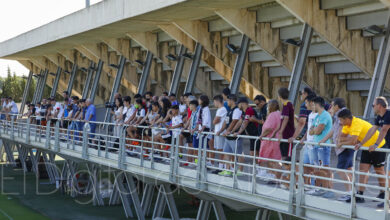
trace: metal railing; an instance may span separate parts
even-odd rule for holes
[[[255,145],[260,141],[259,137],[240,135],[236,136],[234,154],[215,150],[207,149],[208,136],[216,134],[209,132],[204,132],[196,134],[199,139],[199,148],[196,149],[181,145],[179,137],[172,137],[170,143],[164,142],[159,133],[168,132],[165,128],[142,126],[123,125],[112,123],[93,122],[98,127],[104,124],[104,130],[99,130],[94,133],[89,132],[91,123],[84,124],[77,120],[71,120],[68,129],[60,128],[60,120],[56,120],[53,127],[49,121],[46,126],[32,124],[28,118],[8,121],[0,120],[0,137],[12,140],[21,140],[25,143],[35,145],[44,143],[44,148],[59,152],[63,149],[72,150],[81,154],[81,158],[86,159],[92,156],[115,160],[119,169],[124,169],[128,166],[136,166],[148,169],[156,169],[169,174],[169,182],[180,184],[180,179],[190,179],[196,182],[196,187],[200,190],[207,190],[207,186],[211,185],[229,188],[251,194],[259,194],[259,184],[264,185],[268,182],[276,183],[275,188],[282,190],[288,190],[288,198],[273,198],[289,204],[288,213],[304,217],[303,210],[308,209],[320,209],[316,207],[312,207],[304,202],[308,189],[317,189],[344,195],[350,195],[352,201],[349,205],[348,216],[343,217],[355,218],[357,214],[356,203],[355,199],[359,197],[370,200],[384,202],[384,210],[383,215],[386,220],[389,216],[389,190],[388,167],[385,168],[386,175],[360,172],[357,168],[356,156],[358,151],[354,152],[352,170],[308,164],[303,163],[304,152],[302,143],[298,141],[293,142],[291,161],[277,160],[258,156],[259,152],[254,147],[254,155],[237,154],[237,148],[240,141],[255,140]],[[319,169],[334,172],[344,172],[352,175],[352,181],[348,181],[320,176],[313,173],[305,173],[305,168]],[[335,184],[350,184],[351,192],[305,183],[305,178],[311,178],[317,180],[329,181]],[[384,199],[356,194],[356,189],[359,185],[371,190],[381,190],[385,192]],[[369,184],[359,183],[358,175],[385,179],[385,187]],[[130,138],[125,134],[130,126],[138,130],[139,138]],[[257,177],[257,172],[260,168],[273,173],[274,177]],[[216,174],[211,173],[215,170],[231,172],[232,176],[220,177]],[[335,148],[334,144],[320,144],[312,142],[304,142],[304,144],[316,146]],[[258,164],[260,160],[279,164],[279,168],[265,166]],[[121,131],[120,137],[111,134],[110,127],[115,127]],[[211,165],[221,163],[230,165],[233,169],[221,168]],[[261,140],[288,142],[284,139],[263,138]],[[375,151],[390,153],[389,149],[379,149]],[[354,149],[354,146],[341,146],[346,149]],[[388,153],[385,161],[390,162],[390,157]],[[224,160],[224,156],[230,156],[231,160]],[[179,129],[171,129],[170,131],[183,132]],[[361,150],[367,150],[364,146]],[[109,155],[118,155],[113,157]],[[285,178],[276,178],[280,176]]]

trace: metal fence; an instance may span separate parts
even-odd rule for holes
[[[195,149],[180,144],[179,137],[174,136],[169,143],[161,140],[160,135],[168,131],[164,128],[141,126],[136,126],[140,135],[140,139],[133,139],[126,136],[126,130],[130,125],[94,122],[98,127],[96,133],[90,133],[90,124],[84,124],[80,121],[74,120],[69,123],[68,129],[60,128],[60,120],[55,121],[53,126],[48,122],[46,126],[30,123],[30,119],[20,119],[13,121],[0,120],[0,137],[6,135],[12,140],[22,140],[27,144],[44,144],[45,148],[54,150],[67,149],[80,153],[83,159],[87,159],[91,156],[115,160],[119,169],[124,169],[130,165],[142,168],[155,169],[165,172],[170,176],[170,182],[180,184],[178,179],[189,179],[196,182],[198,190],[207,190],[206,185],[222,186],[252,194],[263,193],[259,187],[263,184],[272,183],[278,189],[287,191],[289,196],[283,199],[290,204],[288,212],[300,216],[304,216],[303,210],[313,208],[303,201],[309,189],[318,189],[342,195],[349,195],[351,199],[348,212],[351,218],[356,217],[357,213],[355,199],[358,197],[385,203],[383,215],[387,219],[389,215],[389,190],[388,167],[385,168],[386,175],[380,175],[371,173],[359,172],[356,158],[358,150],[353,153],[353,170],[348,170],[309,164],[304,164],[303,159],[304,155],[303,144],[297,140],[293,142],[291,161],[278,160],[260,157],[255,147],[254,155],[238,154],[237,149],[239,144],[250,140],[261,141],[258,137],[242,135],[238,135],[235,144],[236,152],[230,153],[208,149],[207,145],[208,137],[215,134],[211,132],[204,132],[197,134],[199,141],[199,148]],[[343,172],[352,175],[352,181],[347,181],[336,178],[332,178],[305,172],[307,168],[318,170],[334,172]],[[333,184],[347,184],[351,186],[351,193],[344,190],[319,186],[305,181],[308,177],[316,180],[329,181]],[[370,190],[377,191],[381,190],[385,192],[385,198],[381,199],[371,196],[357,194],[356,190],[360,185]],[[385,178],[385,187],[372,184],[362,184],[357,177],[362,175],[377,178]],[[274,174],[269,176],[257,178],[258,169],[262,169]],[[231,172],[231,176],[222,177],[212,172],[218,170]],[[310,145],[335,148],[335,144],[321,144],[309,142],[303,142]],[[389,149],[375,149],[378,151],[387,153],[386,161],[388,165],[390,161]],[[279,168],[261,165],[259,161],[273,162]],[[222,163],[229,166],[233,169],[215,167],[213,164]],[[282,142],[288,142],[283,139],[263,138],[263,140]],[[119,129],[121,136],[114,136],[110,130]],[[341,148],[354,149],[354,146],[344,146]],[[177,128],[170,131],[183,132]],[[367,150],[364,146],[361,150]],[[230,159],[226,160],[227,155]]]

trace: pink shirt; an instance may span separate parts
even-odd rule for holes
[[[270,113],[267,118],[262,128],[263,132],[267,129],[271,128],[273,130],[265,137],[271,137],[275,131],[275,129],[276,129],[280,126],[281,122],[280,117],[281,119],[281,115],[280,111],[276,111],[271,113]],[[277,138],[278,138],[279,135],[278,134],[274,137]]]

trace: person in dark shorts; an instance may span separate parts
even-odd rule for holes
[[[370,148],[368,152],[367,150],[362,151],[361,159],[360,164],[359,171],[363,173],[368,173],[372,165],[376,173],[380,175],[385,175],[384,166],[386,155],[387,154],[375,151],[376,148],[380,148],[385,145],[385,141],[383,138],[379,138],[380,134],[377,129],[380,126],[373,126],[368,122],[358,118],[352,116],[352,113],[347,109],[343,109],[338,115],[341,125],[343,125],[342,132],[340,135],[339,143],[336,145],[339,147],[346,145],[355,145],[355,151],[362,147]],[[367,184],[368,180],[368,175],[359,175],[359,182],[362,184]],[[359,195],[363,195],[365,188],[364,186],[359,186],[357,194]],[[385,187],[385,180],[382,178],[378,178],[379,184],[381,187]],[[364,198],[357,196],[355,201],[358,203],[364,203]],[[345,201],[350,203],[351,199]]]
[[[386,143],[382,148],[390,148],[390,111],[388,108],[388,103],[385,97],[377,97],[374,102],[372,106],[374,111],[376,115],[375,123],[371,131],[375,131],[380,129],[379,136],[374,145],[369,146],[369,152],[365,154],[370,154],[372,161],[376,161],[377,166],[383,165],[386,158],[386,153],[382,152],[375,152],[375,150],[380,144],[384,139]],[[385,193],[382,189],[377,197],[377,198],[384,199]],[[375,164],[374,166],[375,170],[379,169],[380,173],[385,173],[384,166],[382,166],[375,168]],[[381,186],[385,184],[385,179],[380,177],[379,181]],[[384,202],[381,202],[378,206],[378,208],[384,208]],[[367,134],[367,139],[371,138],[370,137],[371,133]],[[366,162],[370,162],[367,159]]]
[[[292,103],[288,100],[289,92],[290,91],[286,88],[280,88],[278,91],[279,100],[281,101],[283,105],[282,110],[282,118],[281,127],[279,131],[279,138],[287,139],[291,138],[294,134],[295,130],[294,123],[294,107]],[[282,156],[282,159],[287,161],[291,161],[291,156],[293,144],[285,142],[281,142],[280,144],[280,148]]]
[[[242,134],[245,130],[245,134],[249,136],[259,136],[258,129],[259,124],[254,122],[251,122],[250,119],[256,117],[256,113],[253,108],[249,106],[249,103],[247,98],[243,97],[238,100],[238,106],[243,113],[242,118],[242,123],[240,128],[236,133],[236,135]],[[258,154],[260,149],[260,140],[252,139],[250,139],[250,153],[252,157],[255,153]]]

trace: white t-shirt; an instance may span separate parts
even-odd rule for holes
[[[233,111],[232,120],[238,120],[240,119],[242,115],[242,111],[238,108],[237,108]],[[229,121],[229,117],[227,117],[225,118],[226,124],[232,123]]]
[[[174,116],[172,119],[172,127],[175,126],[176,126],[183,123],[182,118],[182,116],[180,115],[176,115],[178,116]],[[180,133],[180,132],[179,128],[176,129],[179,131],[174,130],[173,132],[172,130],[173,136],[173,137],[177,137]]]
[[[137,111],[136,118],[139,119],[137,118],[141,118],[145,117],[145,110],[146,109],[142,108],[138,110]]]
[[[314,135],[310,135],[309,133],[309,129],[310,129],[314,122],[314,120],[318,114],[318,113],[311,112],[308,117],[308,126],[307,137],[307,141],[312,142],[314,141]]]
[[[126,113],[125,122],[129,120],[132,115],[133,115],[136,110],[134,106],[132,105],[127,109]]]
[[[56,103],[52,109],[51,114],[53,116],[55,116],[55,113],[58,112],[57,118],[61,118],[62,116],[59,114],[64,111],[63,110],[61,103],[57,102]]]
[[[222,127],[225,120],[226,114],[227,116],[227,111],[225,107],[223,105],[220,109],[219,107],[216,113],[216,117],[220,117],[220,122],[216,124],[214,129],[216,133],[217,132],[220,131],[220,130]]]
[[[211,127],[211,115],[210,110],[208,106],[207,106],[203,108],[202,113],[202,123],[203,124],[199,125],[199,129],[203,128],[202,127],[202,126],[206,126],[205,127],[210,129]],[[199,111],[201,111],[200,109]]]
[[[5,109],[7,106],[7,104],[5,100],[2,104],[3,111],[4,109],[5,111]]]
[[[184,104],[180,104],[179,106],[179,110],[180,114],[181,114],[187,110],[187,106]]]
[[[13,101],[12,101],[8,103],[7,108],[10,109],[10,112],[16,114],[18,113],[18,108],[15,102]]]
[[[41,120],[43,118],[40,113],[41,113],[41,108],[39,107],[35,107],[36,109],[36,113],[35,111],[36,116],[36,120]]]

